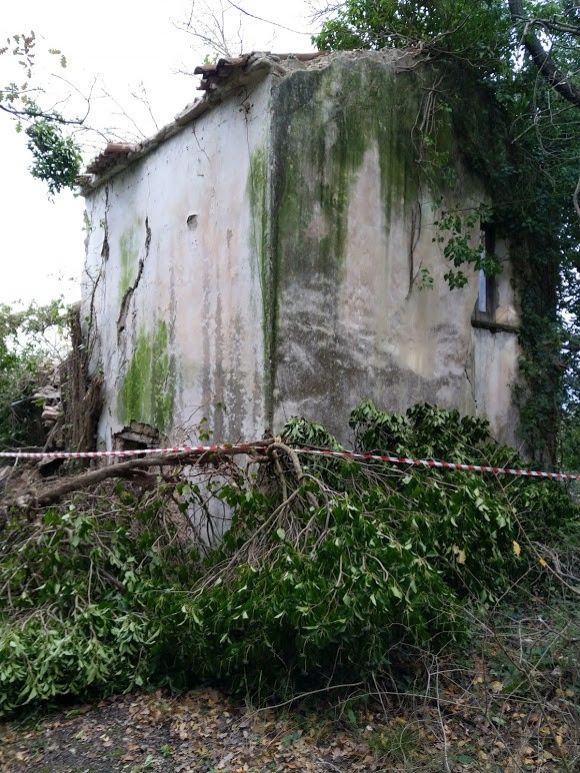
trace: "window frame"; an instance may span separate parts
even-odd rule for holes
[[[478,293],[471,321],[474,327],[482,327],[490,329],[499,329],[495,322],[498,303],[498,284],[496,275],[488,276],[480,268],[478,280]],[[482,254],[489,255],[495,254],[496,244],[496,237],[495,228],[492,223],[482,222],[480,226],[480,237]]]

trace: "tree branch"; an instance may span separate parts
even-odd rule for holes
[[[293,33],[307,36],[311,36],[313,34],[308,31],[297,30],[284,25],[271,19],[267,19],[250,12],[231,0],[226,0],[229,5],[241,14],[256,20],[267,24]]]
[[[256,441],[242,449],[240,445],[229,447],[225,446],[213,451],[196,449],[168,454],[152,455],[144,457],[135,457],[125,461],[111,464],[68,477],[64,478],[53,484],[36,491],[32,490],[18,495],[17,500],[8,501],[7,507],[15,506],[19,507],[33,505],[42,506],[58,500],[67,494],[96,484],[110,478],[119,477],[125,477],[140,469],[145,470],[150,467],[161,467],[174,465],[213,464],[236,454],[255,454],[262,448],[266,449],[270,446],[271,440]]]
[[[522,0],[508,0],[511,15],[514,22],[526,22],[523,38],[523,42],[539,72],[544,78],[560,95],[573,104],[580,107],[580,90],[568,80],[555,64],[550,54],[546,52],[540,41],[530,30],[533,21],[528,19],[524,13]]]
[[[0,110],[8,113],[16,117],[20,117],[29,119],[42,118],[55,123],[66,125],[83,126],[83,121],[80,119],[66,119],[53,113],[47,112],[40,110],[20,109],[4,104],[0,104]]]
[[[540,26],[550,32],[569,34],[576,37],[580,36],[580,26],[575,26],[548,19],[538,18],[530,19],[528,23],[535,26]],[[525,19],[521,19],[521,21],[528,21]]]
[[[580,194],[580,179],[579,177],[573,196],[573,202],[574,206],[579,218],[580,218],[580,204],[579,200]]]

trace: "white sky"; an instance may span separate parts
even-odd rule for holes
[[[187,22],[191,12],[192,0],[166,0],[162,3],[103,0],[91,4],[57,0],[28,0],[24,3],[4,3],[0,23],[0,41],[8,35],[34,30],[37,36],[38,64],[35,78],[55,101],[72,91],[50,73],[63,75],[85,95],[96,77],[89,123],[99,128],[120,127],[120,133],[130,139],[135,132],[131,119],[146,136],[156,129],[145,108],[130,95],[144,83],[156,122],[162,126],[198,95],[196,78],[182,74],[201,62],[210,49],[175,27],[176,22]],[[32,178],[27,171],[31,163],[24,134],[16,134],[13,121],[0,113],[0,302],[33,301],[45,302],[63,294],[67,301],[77,300],[84,255],[82,223],[83,201],[68,191],[58,194],[52,203],[48,198],[46,185]],[[235,53],[239,53],[238,29],[242,36],[244,50],[311,51],[310,35],[314,30],[311,19],[312,0],[234,0],[244,10],[306,34],[299,34],[250,19],[229,6],[229,0],[198,0],[194,2],[196,16],[201,16],[204,4],[216,10],[223,4],[227,29],[232,39]],[[58,69],[55,57],[41,56],[42,49],[60,48],[69,61],[66,70]],[[74,97],[61,109],[63,113],[82,112],[84,102]],[[7,81],[8,55],[0,56],[0,86]],[[95,136],[91,141],[96,148],[105,144]],[[129,116],[123,116],[115,100]],[[44,106],[52,103],[45,97]]]

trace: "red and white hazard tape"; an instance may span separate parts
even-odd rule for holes
[[[0,458],[21,459],[44,459],[48,460],[116,458],[128,458],[146,455],[165,455],[169,456],[176,455],[193,455],[198,456],[210,453],[218,453],[230,455],[246,453],[269,446],[269,441],[259,441],[252,443],[227,444],[154,448],[123,450],[80,452],[51,451],[43,452],[20,452],[14,451],[0,452]]]
[[[449,462],[430,459],[418,459],[407,457],[366,453],[357,453],[350,451],[335,451],[327,449],[293,448],[297,454],[351,460],[363,462],[379,462],[405,466],[417,466],[426,468],[472,472],[476,473],[559,480],[580,480],[580,474],[573,473],[553,472]],[[110,451],[72,452],[55,451],[51,452],[22,452],[12,451],[0,452],[0,458],[19,460],[23,459],[75,459],[128,458],[146,455],[181,455],[200,456],[217,453],[224,455],[246,454],[258,450],[264,451],[271,443],[267,440],[235,444],[223,444]]]
[[[498,467],[441,461],[430,459],[422,459],[365,453],[357,453],[349,451],[335,451],[324,449],[293,449],[299,454],[307,454],[325,457],[349,459],[364,462],[375,461],[407,466],[421,466],[421,467],[482,473],[491,473],[497,475],[510,475],[520,477],[529,477],[562,480],[580,480],[580,474],[570,473],[538,471],[526,469]]]

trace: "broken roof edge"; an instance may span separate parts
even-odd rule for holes
[[[250,68],[255,62],[255,58],[259,57],[258,61],[269,63],[271,69],[277,62],[293,60],[304,63],[312,61],[330,54],[327,50],[307,53],[284,53],[274,54],[270,52],[253,52],[249,54],[245,54],[232,58],[221,58],[214,64],[197,66],[193,74],[202,76],[201,82],[198,89],[208,92],[216,90],[221,86],[223,79],[228,77],[232,72]]]
[[[222,82],[219,87],[209,84],[214,75],[205,67],[207,73],[208,85],[203,96],[186,106],[174,119],[149,138],[135,144],[114,142],[107,145],[103,152],[96,157],[86,168],[85,172],[76,180],[81,193],[86,196],[101,186],[111,178],[151,152],[166,140],[177,134],[187,125],[206,112],[225,100],[234,89],[266,75],[274,66],[274,57],[267,53],[256,52],[229,60],[238,64],[229,66],[228,75],[236,71],[237,76],[234,82],[227,83],[227,77],[223,77],[225,60],[220,60],[215,66],[215,77],[221,78]],[[194,71],[198,74],[199,67]]]
[[[137,143],[111,142],[86,168],[85,173],[77,178],[77,184],[82,195],[87,196],[118,174],[154,150],[165,141],[177,134],[186,126],[227,99],[238,87],[248,85],[259,80],[272,72],[279,75],[286,75],[290,70],[304,67],[323,59],[332,60],[338,57],[351,58],[362,55],[374,58],[389,59],[411,57],[415,59],[420,50],[410,47],[406,49],[384,49],[380,51],[361,50],[339,51],[320,51],[301,54],[276,54],[269,52],[254,52],[229,59],[221,58],[215,64],[197,66],[194,73],[202,76],[199,89],[204,92],[203,96],[188,105],[170,122],[149,138]]]

